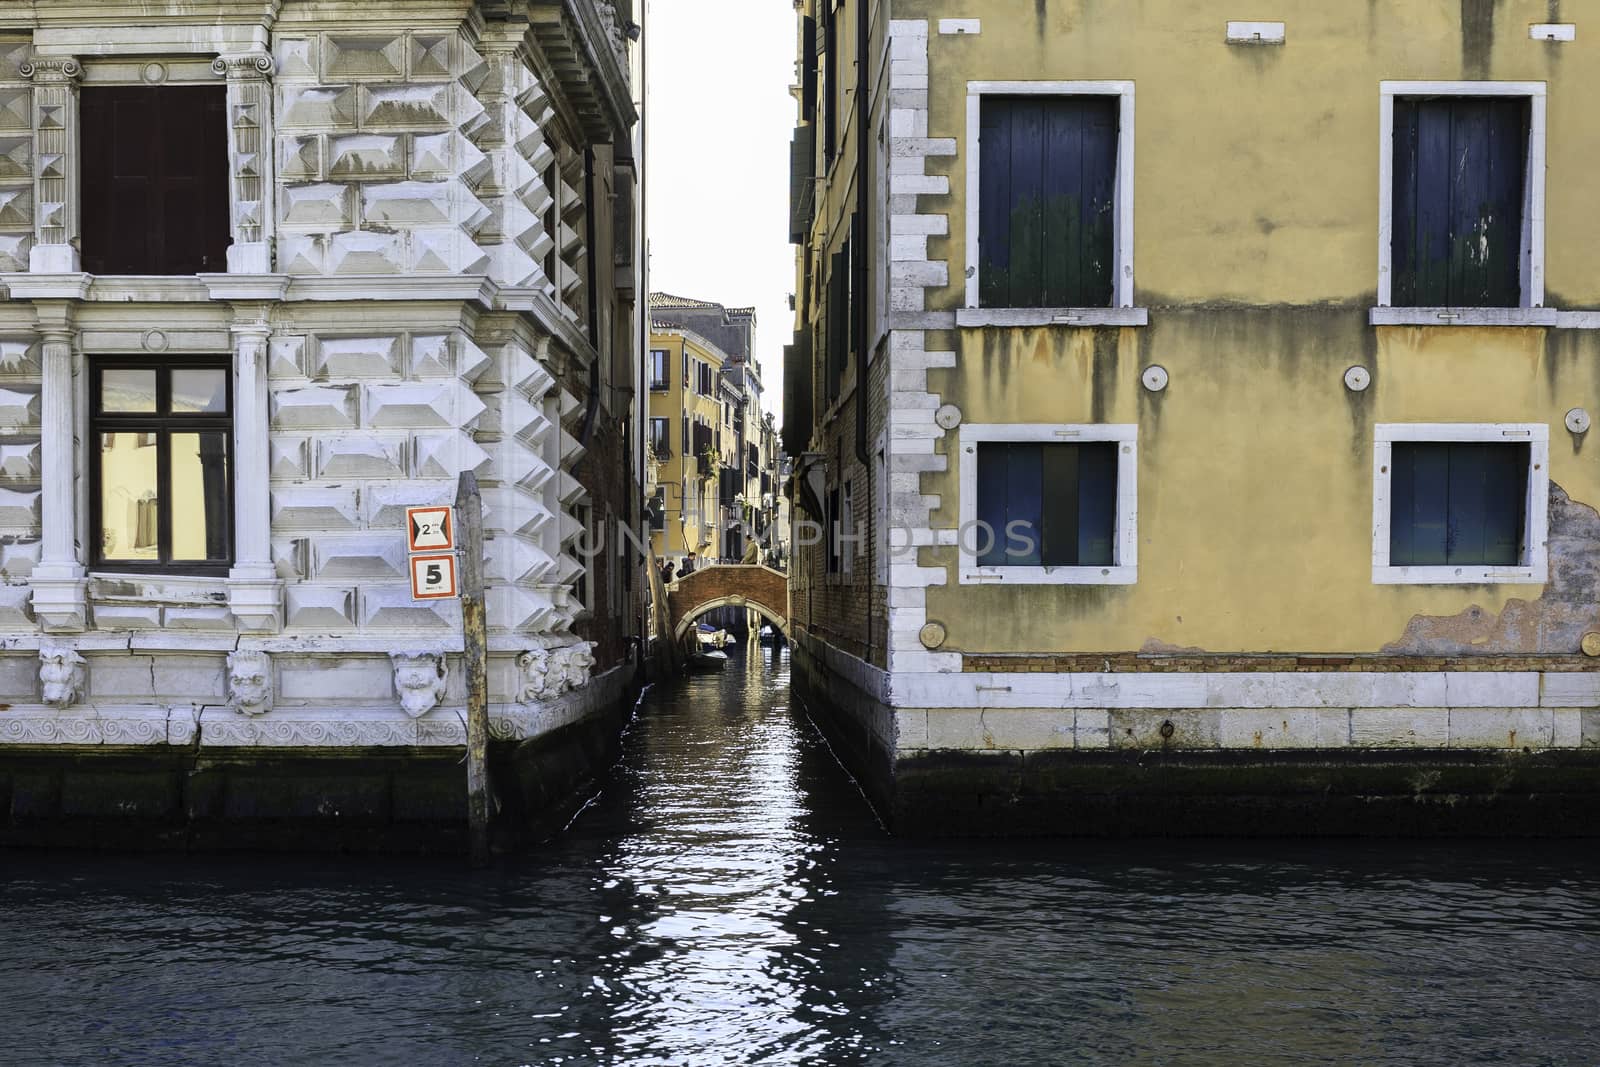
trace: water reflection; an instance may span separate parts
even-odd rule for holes
[[[1594,1008],[1600,973],[1600,866],[1589,843],[962,842],[929,844],[889,840],[806,722],[787,708],[787,666],[756,655],[650,695],[605,793],[554,846],[479,878],[437,863],[0,854],[0,979],[5,982],[6,1062],[275,1063],[1225,1063],[1287,1061],[1330,1063],[1594,1062],[1600,1031]]]

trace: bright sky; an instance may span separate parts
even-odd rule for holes
[[[794,248],[787,242],[789,147],[797,110],[788,89],[793,81],[796,22],[792,0],[647,0],[647,233],[650,249],[651,289],[733,306],[755,306],[757,358],[761,364],[765,408],[781,418],[782,350],[793,330],[788,298],[794,284]]]

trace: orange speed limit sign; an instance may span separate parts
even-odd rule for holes
[[[414,555],[410,560],[412,595],[416,600],[455,598],[458,594],[456,557],[452,554]]]

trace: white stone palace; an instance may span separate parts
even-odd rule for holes
[[[484,493],[492,733],[504,741],[533,738],[615,704],[632,678],[643,591],[624,565],[577,551],[586,530],[640,522],[634,385],[637,361],[634,123],[627,12],[598,0],[0,0],[0,706],[0,746],[367,747],[463,744],[460,602],[412,599],[403,516],[406,506],[452,502],[460,472],[475,471]]]

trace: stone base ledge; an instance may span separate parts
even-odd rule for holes
[[[1127,750],[1146,751],[1421,749],[1521,752],[1585,748],[1600,750],[1600,708],[1485,707],[1462,708],[1360,707],[1348,708],[1087,709],[894,709],[897,758],[917,757],[932,752],[968,752],[1076,750],[1089,751]]]
[[[457,703],[437,707],[414,720],[398,707],[284,706],[250,717],[223,705],[97,703],[57,709],[38,704],[19,705],[0,712],[0,748],[46,746],[173,746],[206,749],[274,748],[339,749],[403,747],[459,747],[465,744],[465,707]],[[491,738],[503,741],[523,741],[538,738],[608,709],[622,697],[634,673],[631,665],[621,665],[592,678],[587,685],[548,701],[489,705]]]

